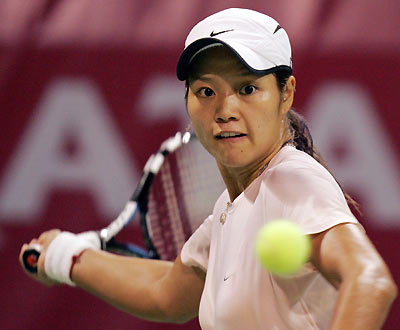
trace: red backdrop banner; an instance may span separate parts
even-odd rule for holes
[[[0,255],[4,265],[1,272],[0,293],[3,297],[0,310],[0,328],[5,329],[199,329],[198,320],[179,326],[142,321],[115,309],[80,290],[62,286],[45,288],[29,279],[19,267],[18,256],[21,245],[48,228],[59,228],[75,232],[102,227],[119,213],[140,175],[140,170],[149,155],[163,139],[187,125],[188,121],[183,102],[184,84],[175,79],[175,65],[188,30],[196,21],[227,6],[224,1],[166,2],[115,1],[106,3],[93,0],[43,1],[5,1],[0,4],[0,102],[1,126],[0,155]],[[400,281],[400,255],[398,245],[400,234],[400,114],[398,110],[397,79],[400,75],[400,7],[397,1],[388,0],[381,4],[375,1],[305,1],[294,4],[288,1],[253,1],[252,7],[276,18],[292,37],[294,72],[297,79],[296,109],[307,118],[316,144],[347,191],[360,202],[363,214],[359,218],[371,239],[388,264],[398,285]],[[396,300],[384,329],[396,329],[400,323],[399,304]],[[124,235],[138,244],[143,244],[139,228],[134,224]],[[229,6],[247,6],[245,1],[232,1]]]

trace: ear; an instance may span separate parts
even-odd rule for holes
[[[283,113],[287,113],[291,108],[294,100],[294,98],[296,87],[296,80],[294,76],[290,76],[287,80],[286,85],[284,89],[282,94],[282,98],[281,109]]]

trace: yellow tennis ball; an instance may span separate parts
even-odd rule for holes
[[[256,255],[263,266],[270,272],[281,276],[290,275],[298,271],[309,258],[311,250],[311,244],[309,236],[304,235],[301,229],[296,224],[284,219],[278,219],[270,222],[262,227],[257,234],[255,245]]]

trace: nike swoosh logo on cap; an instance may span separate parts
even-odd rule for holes
[[[213,30],[210,34],[210,37],[213,37],[220,34],[228,32],[234,31],[234,29],[228,29],[230,30],[219,31],[221,32],[214,33],[214,32]]]

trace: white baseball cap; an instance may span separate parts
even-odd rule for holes
[[[282,70],[292,71],[291,50],[290,42],[286,31],[281,27],[277,21],[266,15],[253,10],[237,8],[231,8],[216,13],[204,19],[194,26],[187,37],[185,44],[185,48],[180,57],[177,66],[177,76],[179,80],[186,80],[188,76],[190,63],[195,56],[201,51],[208,48],[212,45],[219,44],[225,45],[233,51],[248,69],[252,73],[262,75]]]

